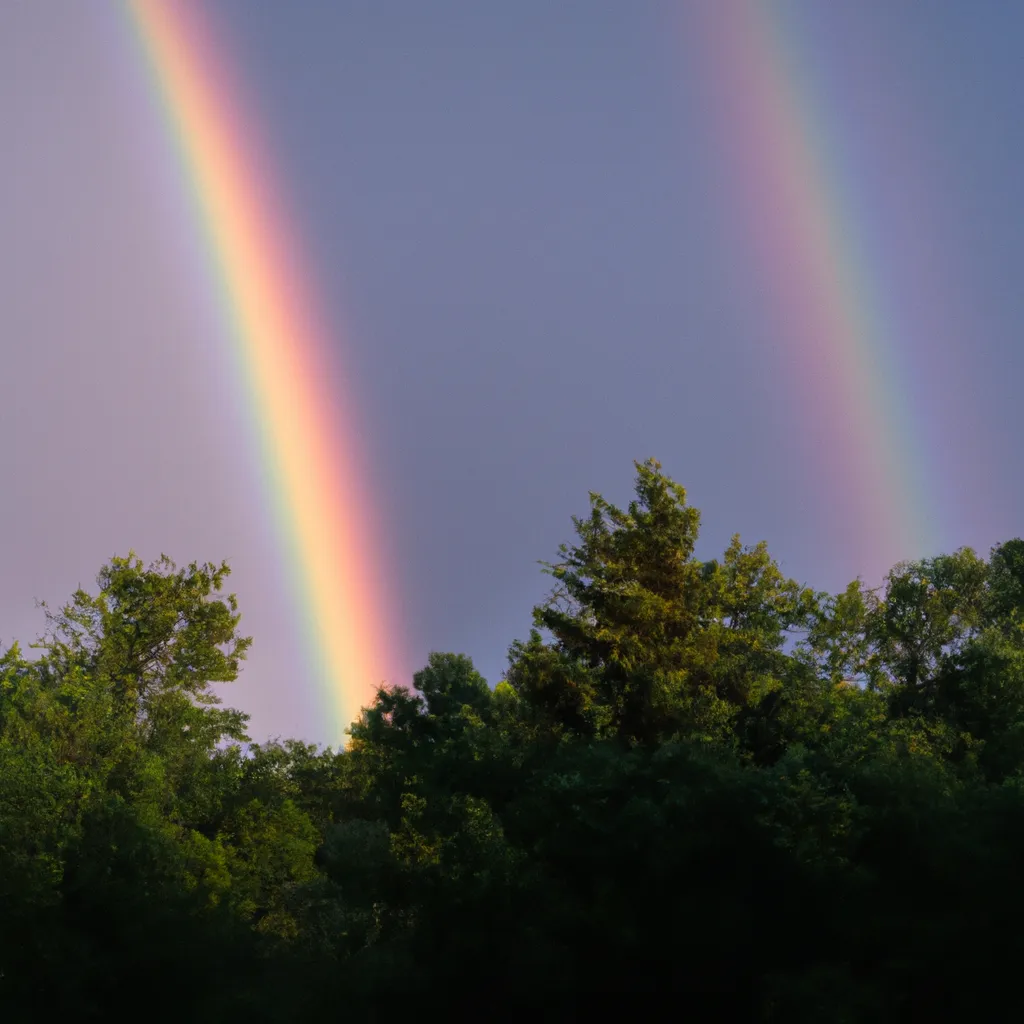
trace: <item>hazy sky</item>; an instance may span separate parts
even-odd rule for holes
[[[258,112],[349,374],[367,411],[362,428],[400,572],[400,641],[416,668],[431,649],[468,652],[493,683],[548,585],[535,562],[554,556],[592,489],[628,501],[635,458],[658,457],[704,513],[702,556],[713,557],[737,530],[751,543],[764,538],[789,575],[827,590],[882,568],[863,563],[844,504],[843,469],[823,450],[800,383],[799,353],[767,300],[716,136],[695,14],[708,12],[706,0],[521,0],[504,4],[463,0],[209,0],[208,7]],[[0,375],[0,643],[31,640],[43,623],[33,599],[61,602],[115,553],[168,554],[179,561],[229,558],[253,652],[229,700],[251,714],[254,739],[280,733],[324,742],[283,586],[285,576],[236,382],[226,378],[217,296],[211,290],[196,222],[141,56],[120,4],[72,0],[0,3]],[[826,95],[827,125],[872,242],[870,269],[890,297],[885,321],[905,372],[898,397],[921,454],[933,530],[944,547],[990,545],[1024,532],[1022,287],[1024,6],[997,2],[815,2],[774,4],[796,26]]]

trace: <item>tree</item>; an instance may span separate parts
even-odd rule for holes
[[[96,578],[101,591],[94,597],[80,588],[57,614],[46,609],[48,630],[35,646],[45,651],[42,667],[46,680],[56,684],[75,671],[84,672],[111,692],[116,712],[136,722],[145,733],[159,734],[168,704],[181,709],[178,696],[187,696],[200,707],[209,708],[220,703],[208,684],[234,680],[252,640],[237,634],[238,618],[236,596],[218,597],[230,567],[193,563],[181,571],[164,555],[146,569],[131,551],[126,558],[114,557]],[[236,713],[211,717],[225,735],[243,739],[242,720]]]
[[[782,647],[789,631],[805,623],[815,595],[783,576],[763,545],[744,549],[736,536],[721,562],[702,562],[693,557],[701,516],[687,504],[685,490],[663,474],[657,461],[636,464],[636,498],[625,511],[592,493],[590,517],[573,519],[580,543],[560,548],[561,561],[545,567],[557,582],[550,600],[534,612],[535,629],[528,642],[511,647],[508,680],[523,698],[546,715],[557,729],[580,735],[615,735],[625,744],[654,742],[678,734],[719,741],[729,734],[739,711],[764,699],[791,667]],[[543,641],[541,629],[553,636],[551,644]]]

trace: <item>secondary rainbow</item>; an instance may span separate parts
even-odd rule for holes
[[[290,572],[297,622],[309,652],[309,666],[319,683],[328,721],[318,729],[338,742],[363,705],[369,704],[394,653],[395,616],[385,591],[386,570],[379,537],[375,535],[373,505],[358,464],[352,395],[339,390],[335,341],[311,292],[306,272],[254,121],[241,105],[242,93],[233,81],[225,53],[216,46],[209,24],[200,17],[201,5],[180,0],[124,0],[147,58],[180,154],[184,178],[190,185],[239,371],[245,381],[252,426],[259,441],[267,495],[273,506],[285,564]]]
[[[844,147],[841,118],[827,106],[827,85],[812,64],[795,10],[767,0],[716,0],[687,7],[694,62],[700,64],[705,93],[711,97],[711,131],[722,145],[734,188],[730,195],[740,201],[743,243],[752,247],[780,324],[790,341],[797,385],[814,429],[827,453],[826,464],[814,468],[830,491],[828,499],[867,576],[876,578],[895,560],[930,553],[935,544],[930,519],[934,506],[927,493],[924,448],[913,411],[894,302],[880,273],[885,255],[869,232],[876,217],[857,189],[856,159]]]

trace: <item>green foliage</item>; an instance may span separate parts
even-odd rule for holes
[[[626,744],[660,742],[672,736],[726,742],[740,713],[764,700],[791,671],[791,659],[783,650],[787,634],[805,623],[814,607],[815,595],[783,576],[763,545],[745,549],[736,536],[720,562],[702,563],[693,556],[700,514],[686,504],[685,490],[662,474],[657,461],[637,465],[636,498],[625,512],[592,493],[590,517],[573,520],[580,543],[561,547],[562,561],[546,565],[557,586],[547,604],[534,610],[535,628],[528,643],[512,645],[508,680],[557,729],[592,738],[613,735]],[[542,642],[541,629],[554,636],[551,646]]]
[[[228,567],[115,558],[101,571],[95,596],[80,590],[48,622],[31,661],[15,646],[0,654],[0,1008],[5,1020],[116,1018],[140,987],[162,995],[145,1006],[148,1019],[284,1021],[346,1010],[359,1020],[394,1014],[396,997],[443,1000],[448,1014],[479,1013],[481,991],[565,1015],[612,992],[628,992],[634,1012],[677,1004],[697,1016],[743,1020],[852,1022],[983,1016],[1020,1008],[1017,868],[1024,853],[1024,540],[1009,540],[983,559],[970,550],[895,566],[876,592],[856,581],[838,595],[817,593],[784,576],[763,543],[745,547],[737,536],[716,561],[695,558],[700,515],[652,460],[636,466],[635,500],[622,510],[593,493],[588,517],[574,520],[577,541],[544,566],[556,583],[526,640],[511,644],[507,675],[492,690],[465,655],[433,653],[410,687],[383,687],[353,725],[345,751],[290,740],[248,745],[245,715],[221,706],[209,684],[234,680],[248,649],[234,597],[222,595]]]

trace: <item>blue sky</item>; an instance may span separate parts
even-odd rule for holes
[[[784,325],[771,321],[750,259],[729,229],[736,210],[717,161],[685,3],[521,0],[515,4],[221,0],[208,4],[246,84],[338,336],[341,357],[369,412],[362,427],[400,571],[402,642],[418,665],[432,649],[469,652],[492,683],[548,586],[537,565],[571,537],[570,515],[585,513],[588,489],[628,501],[634,460],[656,455],[704,512],[702,555],[712,557],[736,530],[750,543],[765,538],[786,572],[815,587],[837,589],[860,573],[812,427],[802,412]],[[278,540],[264,508],[244,418],[217,356],[217,314],[177,169],[127,24],[113,6],[36,0],[0,7],[0,119],[6,134],[0,177],[0,332],[6,389],[0,408],[0,475],[7,493],[0,536],[0,642],[29,639],[42,623],[32,598],[63,599],[115,552],[232,561],[242,610],[257,643],[231,702],[252,713],[255,739],[276,733],[323,740],[282,585]],[[1017,395],[1024,372],[1021,236],[1024,72],[1018,59],[1024,8],[991,2],[908,5],[865,1],[783,5],[814,41],[816,65],[827,68],[834,131],[849,152],[881,258],[876,270],[900,298],[900,344],[946,545],[987,547],[1022,532],[1024,416]]]

